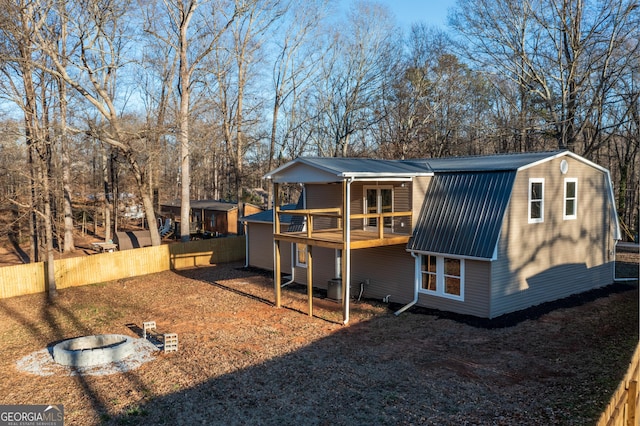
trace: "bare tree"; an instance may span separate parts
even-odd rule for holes
[[[459,0],[457,9],[451,20],[452,25],[465,39],[464,45],[469,58],[484,70],[508,77],[519,87],[520,130],[523,140],[530,129],[531,115],[536,114],[543,120],[546,128],[538,130],[541,137],[544,131],[551,130],[558,148],[576,150],[588,157],[607,141],[602,132],[606,127],[604,110],[611,105],[611,89],[617,80],[630,70],[621,52],[628,49],[627,41],[637,36],[637,3],[633,0],[609,0],[592,4],[582,0],[546,0],[541,2],[493,0]]]
[[[253,104],[247,104],[247,92],[251,89],[252,78],[256,65],[260,63],[262,59],[260,55],[264,44],[264,36],[271,27],[276,24],[287,9],[288,3],[282,0],[250,0],[244,1],[236,0],[244,6],[241,13],[230,28],[227,55],[221,52],[216,57],[216,72],[218,92],[218,103],[223,119],[223,134],[233,167],[235,194],[236,201],[242,203],[244,170],[244,157],[247,147],[248,140],[245,127],[249,122],[249,113],[259,114],[249,108],[259,106],[261,96],[252,96]]]
[[[329,38],[333,41],[330,52],[322,59],[322,78],[318,79],[316,88],[317,96],[315,108],[319,111],[318,138],[320,142],[318,149],[320,155],[345,156],[352,154],[352,137],[357,134],[363,147],[366,146],[366,131],[381,118],[376,109],[383,91],[383,85],[393,67],[393,62],[398,56],[395,41],[396,29],[392,18],[386,8],[380,4],[364,2],[357,2],[349,14],[348,22],[333,30]],[[324,141],[331,141],[331,145],[327,145]]]
[[[285,102],[298,100],[316,71],[315,67],[321,55],[316,54],[317,43],[313,43],[319,25],[323,18],[323,8],[327,5],[327,0],[319,0],[315,2],[305,1],[291,1],[287,21],[284,28],[278,28],[274,33],[275,43],[278,48],[273,67],[273,87],[274,95],[272,113],[269,149],[266,167],[267,172],[274,168],[275,152],[278,139],[279,115]],[[268,186],[268,206],[272,204],[272,187]]]
[[[52,142],[50,132],[49,111],[50,93],[48,89],[49,79],[47,74],[38,69],[38,64],[46,60],[38,50],[34,48],[34,35],[40,31],[47,16],[46,9],[40,9],[37,4],[29,3],[3,1],[0,5],[1,14],[0,21],[0,31],[5,41],[2,53],[2,71],[7,79],[6,83],[16,104],[20,106],[24,116],[24,130],[29,162],[31,200],[30,205],[31,261],[40,261],[38,248],[41,234],[43,235],[48,293],[51,299],[57,295],[54,266],[54,243],[51,182],[52,174]],[[37,229],[40,218],[44,229],[42,233]]]
[[[218,48],[218,43],[220,38],[235,19],[238,11],[235,7],[229,17],[225,15],[227,6],[224,2],[191,0],[186,2],[179,1],[163,0],[164,9],[169,25],[164,26],[165,20],[156,18],[148,21],[148,31],[171,47],[177,58],[178,66],[177,93],[179,97],[177,119],[177,139],[180,147],[181,195],[181,219],[180,236],[182,241],[188,241],[190,237],[190,189],[191,183],[189,126],[190,120],[191,96],[194,89],[194,78],[198,72],[202,73],[201,64],[214,49]]]
[[[118,90],[118,71],[123,69],[127,62],[124,53],[132,28],[125,25],[133,15],[126,15],[133,10],[129,2],[108,1],[83,3],[66,2],[66,9],[60,9],[58,19],[75,24],[69,27],[70,44],[74,47],[62,57],[58,48],[47,32],[35,33],[36,45],[51,61],[51,67],[44,63],[38,65],[41,69],[65,82],[91,106],[103,120],[88,120],[89,133],[119,152],[128,165],[136,184],[149,224],[156,224],[152,200],[149,194],[147,174],[145,172],[145,159],[136,148],[137,141],[145,136],[125,130],[122,120],[122,105],[120,101],[126,93]],[[152,245],[161,245],[160,236],[156,227],[150,227]],[[50,27],[49,32],[53,31],[56,27]],[[72,14],[74,19],[70,20]]]
[[[63,201],[63,221],[64,237],[63,241],[64,245],[63,252],[68,253],[75,251],[74,234],[73,208],[72,203],[71,176],[71,167],[69,154],[68,119],[68,103],[67,84],[59,78],[55,80],[58,88],[59,117],[58,121],[60,145],[62,173]],[[66,20],[61,20],[59,31],[60,58],[66,58],[67,28],[67,24]],[[56,7],[63,7],[63,3],[58,3]]]

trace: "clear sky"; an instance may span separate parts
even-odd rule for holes
[[[439,27],[445,31],[447,28],[447,10],[455,5],[455,0],[374,0],[380,3],[385,4],[395,15],[399,25],[408,30],[412,24],[418,22],[423,22],[430,26]],[[354,0],[341,0],[345,4],[350,5]]]

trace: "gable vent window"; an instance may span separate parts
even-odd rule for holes
[[[564,207],[563,218],[567,220],[577,219],[577,187],[578,183],[576,178],[566,178],[564,188]]]
[[[533,178],[529,180],[528,211],[528,223],[542,223],[544,220],[544,178]]]

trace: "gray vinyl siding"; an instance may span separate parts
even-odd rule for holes
[[[358,181],[351,184],[350,191],[350,206],[351,214],[359,214],[364,213],[363,209],[365,196],[364,191],[364,187],[379,186],[393,186],[393,195],[394,211],[412,211],[412,187],[411,182],[389,182],[382,180],[374,182],[366,182]],[[306,196],[306,207],[310,209],[333,208],[342,208],[342,184],[308,184],[305,186]],[[335,227],[338,225],[334,219],[320,218],[314,219],[314,229],[319,229]],[[407,233],[409,231],[406,217],[395,218],[394,229],[398,232],[407,225]],[[362,219],[355,219],[351,221],[351,229],[362,229],[364,222]]]
[[[491,270],[490,263],[486,261],[471,260],[467,259],[465,263],[464,301],[459,301],[419,292],[418,305],[429,308],[469,315],[485,318],[489,316],[490,308],[490,294]]]
[[[359,283],[369,280],[369,284],[364,286],[363,298],[381,299],[390,294],[391,302],[407,303],[413,299],[414,290],[414,259],[405,249],[404,245],[389,246],[355,250],[351,251],[352,257],[351,270],[352,294],[356,297],[360,290]]]
[[[545,162],[519,172],[503,224],[497,259],[492,266],[493,287],[490,317],[497,316],[606,285],[612,282],[613,259],[609,251],[613,249],[613,226],[610,213],[612,209],[608,202],[606,174],[584,163],[567,156]],[[544,178],[544,223],[528,223],[528,195],[530,178]],[[577,220],[563,220],[564,188],[564,178],[578,178]],[[564,158],[569,164],[568,173],[563,176],[560,171],[560,163]]]
[[[247,236],[249,243],[249,260],[248,265],[254,267],[272,271],[274,267],[274,254],[273,225],[266,223],[247,223],[248,234]],[[281,272],[287,274],[291,272],[291,243],[281,242]],[[286,225],[283,225],[283,229],[286,229]]]
[[[412,193],[410,181],[405,183],[395,183],[393,190],[394,202],[394,212],[407,211],[412,211],[412,198],[411,200]],[[398,217],[393,219],[393,230],[397,233],[410,233],[412,229],[409,222],[408,217]]]
[[[331,249],[314,246],[312,250],[313,261],[312,265],[313,275],[313,287],[322,289],[326,289],[328,285],[327,284],[330,279],[335,278],[335,249]],[[295,271],[294,281],[299,284],[307,284],[307,268],[296,266]]]
[[[432,178],[431,176],[427,177],[414,177],[412,184],[412,197],[414,201],[412,205],[412,229],[414,229],[416,225],[420,215],[420,213],[427,190],[431,182]]]
[[[342,205],[342,184],[305,184],[306,209],[312,209],[340,208]],[[318,217],[314,219],[314,229],[318,229],[337,228],[337,220],[330,218],[326,218]]]

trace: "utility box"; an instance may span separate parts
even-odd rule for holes
[[[327,294],[327,298],[338,301],[342,301],[342,282],[341,278],[333,278],[328,281]]]

